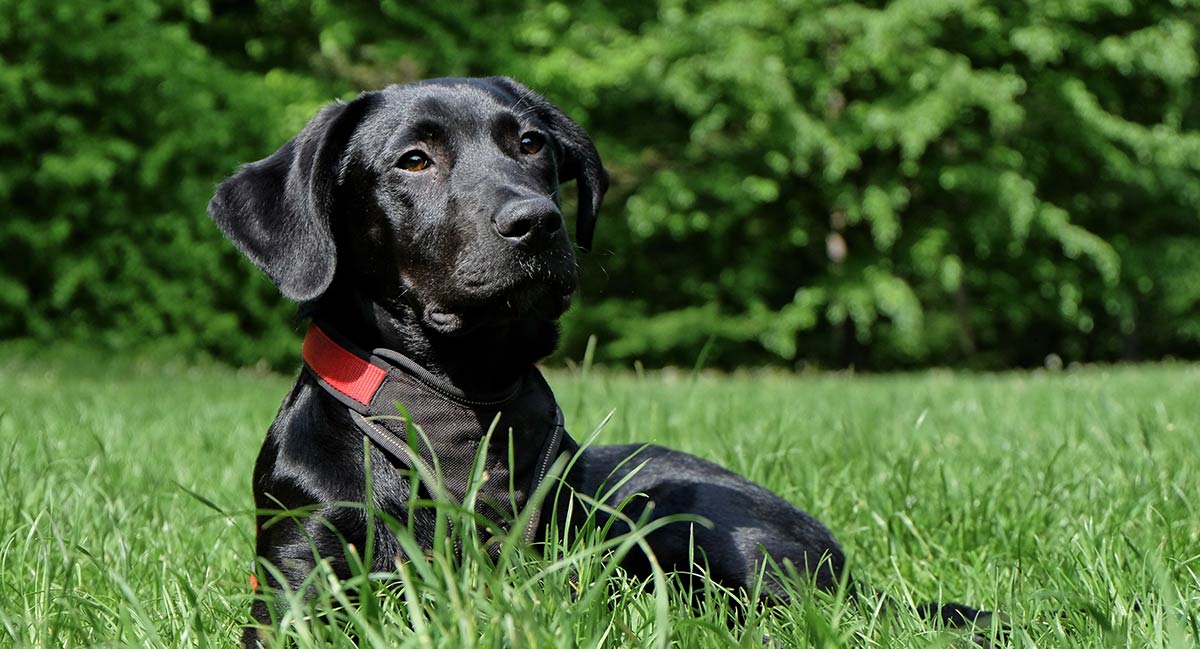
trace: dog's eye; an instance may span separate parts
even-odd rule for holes
[[[541,134],[534,132],[529,132],[522,135],[520,142],[520,148],[523,153],[532,155],[538,153],[543,147],[545,143],[545,139]]]
[[[413,150],[405,153],[401,156],[396,166],[404,171],[415,172],[423,171],[433,164],[432,162],[424,152],[417,150]]]

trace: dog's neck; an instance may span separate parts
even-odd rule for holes
[[[304,309],[302,314],[330,327],[362,349],[386,348],[400,352],[436,376],[466,392],[490,393],[509,387],[535,362],[551,353],[557,345],[558,331],[556,322],[544,320],[518,320],[492,326],[482,325],[461,336],[442,336],[422,326],[419,314],[407,305],[384,305],[350,291],[334,291]]]

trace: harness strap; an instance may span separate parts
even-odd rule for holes
[[[410,450],[405,442],[382,426],[352,410],[350,414],[352,420],[362,433],[375,443],[380,449],[406,466],[411,467],[414,460],[422,465],[427,472],[433,474],[433,468],[418,455]],[[554,461],[560,453],[566,435],[562,411],[558,409],[556,413],[556,423],[537,463],[538,469],[534,476],[530,491],[531,496],[545,479]],[[540,520],[541,510],[534,510],[524,533],[525,540],[530,543],[534,541]]]

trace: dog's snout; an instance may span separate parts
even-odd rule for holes
[[[562,216],[557,206],[548,198],[538,197],[513,201],[506,205],[493,216],[493,223],[496,231],[499,235],[515,244],[540,245],[550,242],[551,236],[562,226]]]

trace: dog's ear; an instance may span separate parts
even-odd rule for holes
[[[269,276],[285,297],[299,303],[318,298],[329,286],[336,270],[337,252],[330,225],[331,198],[347,142],[372,103],[372,95],[366,94],[349,103],[336,102],[322,109],[299,134],[266,159],[246,165],[219,186],[208,206],[208,214],[242,253]]]
[[[576,179],[578,190],[578,202],[576,228],[576,241],[585,252],[591,248],[600,207],[608,187],[608,176],[593,142],[584,129],[551,104],[550,126],[564,153],[559,165],[560,183]]]
[[[537,93],[520,83],[507,77],[498,77],[493,80],[508,89],[516,98],[518,110],[530,106],[547,125],[562,151],[562,157],[558,162],[558,172],[560,183],[576,179],[578,186],[578,205],[576,227],[576,242],[585,251],[591,248],[597,219],[604,196],[608,188],[608,176],[595,145],[585,130],[553,104]]]

